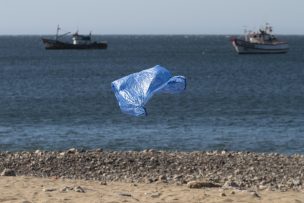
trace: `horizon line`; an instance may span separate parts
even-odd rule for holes
[[[141,34],[113,34],[105,34],[95,33],[97,34],[92,34],[93,36],[96,35],[100,35],[107,36],[112,35],[120,36],[125,35],[142,36],[147,35],[164,36],[171,36],[169,35],[178,36],[188,36],[186,35],[195,36],[200,36],[198,35],[204,36],[208,36],[212,35],[223,36],[240,35],[244,35],[243,33],[239,34],[241,33],[235,34],[237,33],[222,33],[220,34],[216,33],[212,33],[192,34],[160,34],[162,33],[156,34],[145,34],[147,33]],[[57,35],[53,33],[54,34],[0,34],[0,36],[44,36]],[[275,34],[273,35],[280,36],[303,36],[304,34],[294,34],[290,33],[292,34]]]

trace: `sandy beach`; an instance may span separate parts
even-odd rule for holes
[[[251,191],[230,189],[217,188],[209,189],[211,188],[192,189],[184,185],[179,185],[160,183],[145,184],[143,183],[131,183],[111,182],[106,184],[95,181],[73,180],[67,180],[52,178],[39,178],[22,176],[20,177],[2,177],[0,179],[0,202],[24,203],[47,202],[51,203],[58,202],[93,203],[97,202],[108,203],[133,202],[143,202],[160,203],[164,202],[181,203],[187,202],[191,203],[220,202],[239,202],[292,203],[299,203],[304,202],[304,193],[292,191],[285,192],[271,191],[260,191],[256,193]]]
[[[100,149],[86,151],[74,149],[63,151],[46,151],[0,152],[0,202],[21,202],[26,203],[33,202],[107,202],[111,203],[128,202],[153,202],[157,203],[168,202],[191,202],[195,203],[204,202],[281,202],[304,203],[304,189],[303,185],[304,155],[286,155],[274,153],[234,152],[221,151],[201,152],[180,152],[158,151],[153,149],[141,151],[104,151]]]

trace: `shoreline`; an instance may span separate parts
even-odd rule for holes
[[[304,155],[286,155],[274,153],[237,152],[217,151],[174,152],[153,150],[153,149],[141,151],[104,151],[100,149],[86,151],[73,148],[65,151],[42,151],[38,150],[31,152],[27,151],[19,152],[0,152],[0,172],[6,170],[12,170],[17,176],[54,177],[60,179],[71,179],[92,180],[106,182],[145,183],[156,183],[160,182],[166,184],[185,185],[196,182],[199,185],[193,187],[211,187],[228,188],[232,188],[242,190],[260,190],[283,191],[291,190],[298,191],[304,191]]]

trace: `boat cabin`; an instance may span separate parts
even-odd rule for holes
[[[72,40],[74,45],[83,44],[87,44],[91,43],[91,32],[90,35],[79,35],[77,31],[75,34],[73,34]]]
[[[272,35],[272,27],[267,24],[266,25],[264,28],[259,29],[259,31],[257,32],[252,32],[250,31],[245,33],[245,41],[247,41],[251,43],[258,43],[262,44],[267,43],[273,43],[277,42],[276,36]]]

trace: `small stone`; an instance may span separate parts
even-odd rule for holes
[[[51,192],[56,191],[56,188],[43,188],[42,190],[45,192]]]
[[[294,179],[293,178],[292,183],[294,186],[298,186],[301,185],[301,180],[299,179]]]
[[[131,197],[132,195],[129,193],[122,192],[122,193],[117,194],[121,196]]]
[[[174,175],[173,178],[173,180],[177,181],[183,178],[183,176],[181,175]]]
[[[83,193],[85,193],[84,189],[82,187],[78,186],[76,188],[75,186],[73,190],[76,192]]]
[[[154,149],[149,149],[149,152],[151,153],[155,153],[158,152]]]
[[[162,176],[159,176],[158,180],[161,181],[166,181],[167,179],[168,178],[164,175],[160,175]]]
[[[240,169],[236,169],[234,172],[235,175],[236,173],[236,175],[240,173]]]
[[[268,187],[269,186],[263,185],[259,185],[258,189],[261,190],[266,190]]]
[[[74,189],[71,187],[66,186],[66,187],[63,188],[59,191],[62,192],[66,192]]]
[[[228,177],[227,175],[227,180],[232,180],[233,178],[232,174],[231,176],[230,174]]]
[[[107,182],[106,181],[102,181],[101,180],[100,185],[107,185]]]
[[[101,148],[99,148],[94,151],[98,152],[103,152],[103,149]]]
[[[1,172],[1,176],[16,176],[15,170],[9,169],[4,169],[2,173]]]
[[[235,193],[235,191],[231,191],[231,194],[234,195]]]
[[[223,191],[221,194],[222,197],[226,196],[226,195]]]
[[[35,153],[36,154],[39,156],[40,156],[44,153],[40,150],[36,150]]]
[[[232,181],[228,180],[230,181],[226,181],[223,186],[225,188],[239,188],[240,187],[236,182]]]
[[[74,148],[71,148],[67,150],[67,153],[70,154],[74,154],[78,151]]]
[[[159,197],[161,194],[162,193],[156,192],[154,194],[153,192],[150,196],[150,197],[155,198]]]
[[[152,183],[153,181],[153,179],[149,178],[145,178],[144,182],[147,183]]]
[[[205,187],[210,188],[217,187],[221,187],[221,185],[215,183],[209,182],[203,182],[195,181],[191,181],[187,183],[187,186],[190,188],[201,188]]]
[[[277,187],[280,191],[284,192],[287,191],[288,186],[283,184],[278,184]]]
[[[257,192],[253,191],[249,193],[254,197],[259,198],[260,198],[260,196]]]

